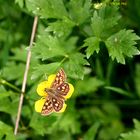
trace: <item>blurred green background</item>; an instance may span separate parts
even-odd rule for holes
[[[22,140],[26,139],[37,140],[122,140],[140,140],[140,89],[140,51],[140,43],[139,39],[140,33],[140,4],[139,0],[14,0],[0,0],[0,140]],[[34,111],[34,102],[40,98],[36,92],[37,85],[42,81],[46,80],[49,75],[56,72],[61,66],[65,70],[69,81],[74,85],[75,90],[71,98],[66,102],[67,108],[65,112],[60,114],[54,113],[45,117]],[[28,47],[32,30],[33,22],[35,14],[39,17],[38,26],[35,41],[32,48],[32,54],[25,95],[18,132],[14,137],[14,131],[17,112],[20,94],[25,67]]]

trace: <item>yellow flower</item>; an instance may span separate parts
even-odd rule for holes
[[[64,83],[64,84],[68,84],[69,89],[68,90],[68,91],[65,96],[59,95],[61,93],[58,92],[58,93],[53,94],[55,93],[49,93],[51,92],[51,88],[53,92],[53,88],[51,87],[53,83],[56,79],[56,77],[59,78],[56,74],[53,74],[49,76],[47,80],[48,81],[44,81],[40,83],[37,87],[37,92],[39,96],[41,96],[43,97],[39,100],[35,102],[35,111],[40,113],[44,115],[48,115],[53,112],[55,112],[60,113],[65,111],[67,105],[65,104],[65,100],[71,97],[72,93],[74,92],[74,88],[72,84],[68,83]],[[55,103],[56,107],[57,107],[60,102],[59,103],[60,99],[60,98],[57,97],[60,96],[63,98],[61,98],[62,102],[60,110],[56,111],[54,108],[54,105],[51,100],[53,99],[51,97],[50,103],[51,101],[51,106],[52,107],[48,106],[48,103],[50,98],[49,99],[47,98],[51,96],[56,98],[55,99],[59,98],[58,99],[58,102]],[[44,113],[42,112],[43,108],[46,112],[46,109],[50,109],[49,112],[45,113],[47,112]],[[58,96],[55,96],[55,94],[57,94]],[[47,106],[48,107],[44,106],[47,104]],[[45,90],[48,89],[48,91]],[[46,102],[47,101],[48,101],[47,103]]]

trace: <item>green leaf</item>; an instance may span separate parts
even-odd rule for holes
[[[97,133],[98,128],[100,127],[100,123],[99,122],[95,122],[97,123],[93,124],[85,134],[83,140],[95,140],[95,137]]]
[[[72,135],[71,137],[70,132],[66,132],[68,133],[64,132],[64,134],[62,130],[60,134],[60,132],[54,133],[53,134],[52,136],[51,134],[50,140],[57,140],[55,139],[60,140],[72,140]]]
[[[26,62],[27,53],[26,46],[23,46],[19,48],[14,48],[11,50],[14,55],[10,57],[10,60],[21,61],[22,62]]]
[[[40,16],[43,18],[60,18],[60,19],[66,16],[67,16],[67,12],[64,5],[63,0],[40,0],[42,1],[38,0],[26,0],[26,5],[29,11],[31,11],[35,14],[41,15]]]
[[[124,30],[126,29],[122,30],[116,33],[108,38],[105,43],[109,53],[109,56],[111,56],[112,60],[116,59],[118,63],[126,64],[125,63],[125,56],[132,57],[133,55],[137,55],[140,54],[140,51],[133,45],[136,45],[136,40],[139,40],[140,39],[135,33],[134,34],[132,30]]]
[[[48,64],[43,64],[39,65],[39,63],[35,68],[34,66],[34,71],[32,73],[31,79],[34,80],[32,79],[36,79],[43,76],[44,75],[49,76],[51,74],[55,73],[58,68],[59,68],[60,64],[59,62],[56,62]]]
[[[72,52],[74,53],[71,52],[71,54],[69,54],[67,61],[63,62],[65,63],[61,65],[63,65],[65,69],[68,74],[69,77],[79,79],[83,79],[84,75],[84,67],[82,66],[87,65],[88,65],[88,61],[87,63],[86,59],[84,59],[84,55],[80,53],[76,52],[77,53]]]
[[[57,37],[51,36],[51,35],[44,31],[43,34],[38,36],[38,39],[35,45],[32,50],[34,54],[38,57],[36,58],[42,58],[40,59],[45,60],[53,57],[64,56],[66,55],[64,48],[61,44],[58,38]]]
[[[5,29],[0,28],[0,40],[2,41],[6,41],[7,33]]]
[[[90,93],[91,94],[96,91],[98,90],[98,88],[104,85],[104,82],[100,80],[95,77],[86,77],[82,80],[78,81],[77,82],[75,86],[75,92],[74,96],[78,96],[79,95],[80,96],[82,94],[86,94]],[[86,83],[86,87],[85,85]]]
[[[139,134],[140,130],[140,122],[137,120],[135,119],[133,120],[135,127],[136,128],[131,131],[126,133],[121,134],[121,138],[118,140],[139,140],[140,138],[140,132]]]
[[[78,25],[88,21],[90,16],[90,10],[91,4],[91,0],[75,0],[77,1],[73,0],[70,0],[68,7],[69,6],[70,15],[75,22],[77,25],[78,23]]]
[[[97,11],[95,11],[91,20],[91,26],[93,31],[93,35],[94,35],[99,38],[101,37],[101,33],[103,32],[103,26],[104,28],[103,24],[104,26],[103,19],[99,16],[98,15]]]
[[[98,53],[100,49],[99,47],[100,39],[96,37],[90,37],[84,40],[84,42],[85,42],[83,46],[87,46],[86,53],[87,58],[89,58],[94,52],[95,51]]]
[[[7,95],[7,98],[6,96],[2,98],[0,98],[0,111],[3,112],[4,112],[13,116],[16,116],[17,112],[18,105],[18,101],[16,97],[13,99],[12,98],[12,102],[10,97],[9,99]],[[12,94],[14,93],[9,93]],[[6,92],[5,94],[7,94]]]
[[[74,107],[75,103],[75,101],[73,100],[69,100],[67,103],[67,107],[65,111],[59,119],[54,126],[56,130],[57,127],[59,131],[70,132],[72,133],[70,134],[78,134],[81,130],[80,126],[81,126],[78,120],[79,116],[79,115],[75,109]],[[73,125],[74,124],[76,125]]]
[[[73,112],[73,113],[69,111],[63,115],[59,122],[59,127],[58,125],[60,131],[61,130],[62,131],[63,130],[67,132],[71,131],[72,134],[75,134],[80,132],[80,124],[77,120],[77,115],[74,115],[72,114],[77,112]],[[76,125],[73,125],[74,124]]]
[[[34,112],[30,121],[30,125],[29,123],[30,127],[31,127],[35,130],[37,134],[42,135],[52,133],[51,130],[51,128],[57,120],[57,117],[55,116],[51,116],[53,115],[46,117],[40,115],[42,114],[36,114],[38,113]]]
[[[7,90],[3,87],[5,86],[0,85],[0,100],[6,97],[10,96],[10,93],[6,91]]]
[[[4,79],[6,79],[8,81],[12,80],[16,80],[15,84],[18,85],[20,85],[22,82],[22,77],[24,73],[25,65],[26,64],[19,63],[18,65],[14,62],[11,62],[7,63],[8,64],[4,67],[3,71],[3,75]],[[16,74],[14,73],[17,72]]]
[[[125,96],[132,97],[134,96],[129,92],[117,87],[107,86],[105,86],[106,89],[110,90]]]
[[[135,85],[136,90],[139,97],[140,97],[140,64],[136,64],[135,73],[134,79]]]
[[[23,80],[23,78],[25,67],[25,63],[18,63],[17,65],[15,61],[10,62],[10,60],[4,68],[2,72],[3,72],[2,75],[2,77],[8,81],[15,81],[16,86],[17,85],[21,85]],[[31,81],[30,76],[30,69],[29,72],[27,79],[28,84],[32,84],[33,81]],[[14,73],[17,72],[16,74]]]
[[[5,139],[8,140],[16,140],[14,134],[13,135],[13,130],[11,126],[8,125],[1,121],[0,122],[0,134],[3,134],[3,136],[6,135]]]
[[[100,140],[104,139],[105,140],[117,140],[118,137],[121,132],[124,131],[123,126],[124,125],[122,125],[120,120],[114,119],[113,121],[107,120],[109,121],[108,124],[105,125],[102,129],[102,131],[101,129],[98,135],[98,139]],[[106,117],[108,117],[107,115]]]
[[[15,4],[16,2],[22,9],[24,5],[24,1],[22,0],[15,0]]]
[[[120,14],[118,12],[118,8],[115,6],[103,6],[102,8],[97,11],[95,11],[91,20],[91,26],[93,31],[93,35],[97,37],[102,39],[107,38],[110,34],[110,32],[112,28],[113,27],[115,26],[120,18]]]
[[[47,31],[53,31],[53,32],[56,36],[60,37],[64,36],[65,38],[72,32],[72,28],[75,24],[73,21],[68,18],[64,17],[66,18],[64,18],[61,20],[57,20],[56,22],[50,23],[49,24],[48,29],[47,27]]]

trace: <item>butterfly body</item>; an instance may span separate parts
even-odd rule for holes
[[[58,98],[57,97],[64,99],[62,95],[61,96],[61,91],[55,90],[57,89],[49,88],[51,89],[46,88],[45,91],[48,95],[49,96]]]

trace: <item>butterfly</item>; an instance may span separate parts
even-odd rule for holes
[[[44,98],[46,98],[46,100],[42,108],[41,114],[44,115],[48,115],[52,113],[53,112],[59,112],[63,107],[65,103],[65,97],[68,93],[70,89],[69,85],[66,81],[66,75],[63,69],[61,68],[57,73],[55,78],[50,87],[51,88],[45,88],[45,91],[48,95]]]

